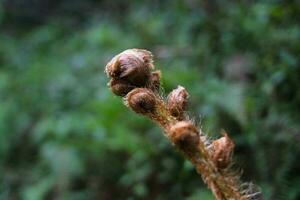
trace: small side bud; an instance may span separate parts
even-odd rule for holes
[[[156,97],[154,93],[150,90],[143,88],[136,88],[127,94],[125,101],[127,105],[128,106],[137,113],[142,114],[149,114],[154,113],[156,104]]]
[[[189,96],[187,92],[184,87],[180,86],[178,86],[176,90],[175,88],[168,96],[167,99],[167,105],[170,111],[173,116],[180,120],[183,120],[184,118],[184,111],[186,110],[187,104],[187,100]]]
[[[182,150],[189,155],[193,155],[193,153],[197,151],[197,149],[199,142],[199,134],[197,130],[193,124],[189,121],[180,121],[170,127],[169,133],[169,137],[172,141],[178,148]]]
[[[224,136],[212,142],[213,153],[212,154],[212,158],[214,162],[219,169],[225,169],[229,164],[231,160],[233,152],[234,147],[234,143],[233,142],[228,136],[225,132],[224,135]]]
[[[145,86],[150,76],[150,71],[152,67],[153,69],[153,57],[151,53],[151,52],[145,50],[137,49],[128,49],[115,56],[106,66],[105,69],[106,74],[110,77],[118,79],[122,78],[125,81],[127,81],[132,84],[138,86]]]
[[[161,73],[158,69],[157,71],[152,72],[149,79],[148,84],[148,86],[147,87],[154,91],[158,91],[160,87],[160,81]]]
[[[108,84],[108,85],[114,94],[118,96],[122,96],[123,97],[127,95],[127,93],[128,93],[136,87],[122,80],[112,79],[111,79]]]

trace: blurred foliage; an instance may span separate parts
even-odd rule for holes
[[[176,152],[162,135],[160,130],[147,119],[137,116],[122,105],[121,99],[113,95],[106,87],[107,78],[103,74],[105,64],[116,54],[125,49],[136,47],[154,51],[156,67],[162,70],[164,91],[168,92],[179,84],[185,86],[191,95],[190,113],[211,137],[217,137],[222,129],[226,130],[236,143],[235,157],[237,164],[244,172],[243,179],[257,183],[262,189],[266,200],[300,200],[300,144],[300,88],[300,4],[296,1],[271,0],[259,1],[202,1],[190,0],[144,1],[48,0],[1,0],[0,8],[0,199],[9,200],[69,199],[76,200],[99,199],[111,200],[122,199],[132,200],[137,199],[161,200],[165,199],[212,200],[212,196],[191,165]]]

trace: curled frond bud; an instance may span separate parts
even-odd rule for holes
[[[160,80],[161,74],[160,70],[158,70],[153,72],[152,72],[149,79],[148,84],[148,86],[147,87],[154,91],[155,91],[159,90],[160,84]]]
[[[126,93],[128,93],[136,87],[122,80],[115,79],[111,79],[108,84],[108,85],[112,91],[112,92],[118,96],[122,96],[122,97],[126,95],[128,94]]]
[[[249,184],[244,185],[240,185],[239,178],[236,174],[230,171],[231,158],[233,153],[234,143],[225,132],[221,138],[211,142],[205,134],[199,132],[191,121],[187,121],[185,113],[187,104],[188,94],[184,87],[179,86],[168,95],[166,103],[157,93],[160,88],[160,71],[150,72],[153,68],[152,61],[152,55],[149,51],[137,49],[130,49],[120,53],[111,60],[106,66],[105,72],[111,79],[108,85],[115,95],[124,97],[125,104],[137,113],[147,116],[162,127],[167,137],[171,140],[172,144],[182,152],[195,166],[197,170],[201,175],[204,181],[212,191],[216,199],[221,200],[225,199],[238,200],[261,200],[262,196],[260,190]]]
[[[189,96],[187,92],[184,87],[180,86],[179,86],[175,89],[168,95],[167,100],[167,105],[170,111],[173,116],[180,120],[184,119],[184,111],[186,110],[187,104],[187,100]]]
[[[142,114],[149,114],[154,113],[157,100],[155,94],[150,90],[143,88],[136,88],[127,94],[127,95],[125,99],[127,106],[128,106],[137,113]]]
[[[127,81],[132,84],[138,86],[144,86],[147,82],[150,76],[150,71],[152,67],[153,69],[153,57],[151,52],[145,50],[137,49],[128,49],[115,56],[106,66],[105,69],[106,74],[111,77],[114,78],[120,79],[121,78],[125,81]]]
[[[197,147],[199,143],[199,133],[193,124],[189,121],[180,121],[175,124],[171,126],[168,133],[169,137],[172,141],[178,148],[182,150],[189,155],[191,155],[197,151]]]
[[[215,164],[219,169],[223,169],[227,167],[229,165],[233,153],[234,145],[233,141],[230,139],[226,133],[224,133],[224,136],[218,139],[213,141],[212,144],[213,151],[212,155],[212,159]]]

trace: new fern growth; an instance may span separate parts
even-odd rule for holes
[[[225,132],[221,138],[212,141],[190,121],[185,111],[189,95],[183,86],[179,86],[170,93],[165,100],[160,94],[160,71],[154,71],[153,58],[152,53],[146,50],[136,49],[130,49],[124,51],[117,55],[106,65],[105,72],[111,79],[108,84],[113,93],[122,97],[126,105],[138,114],[146,116],[158,124],[163,130],[165,135],[175,147],[179,151],[194,165],[197,171],[212,192],[216,200],[258,200],[262,199],[261,193],[257,187],[250,183],[241,183],[239,174],[232,169],[232,156],[234,147],[234,143]]]

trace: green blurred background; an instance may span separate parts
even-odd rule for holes
[[[179,84],[185,86],[191,95],[189,113],[197,122],[201,122],[203,130],[212,137],[218,137],[221,130],[226,130],[236,143],[235,158],[238,169],[243,169],[243,180],[256,183],[261,186],[265,200],[300,200],[300,118],[299,114],[300,104],[300,5],[297,1],[277,0],[262,1],[180,0],[153,1],[137,0],[130,1],[118,0],[0,0],[0,200],[38,200],[42,199],[57,200],[124,200],[163,200],[167,199],[212,200],[212,196],[191,165],[180,156],[162,135],[161,130],[147,119],[136,115],[123,105],[121,99],[113,95],[106,87],[107,79],[103,73],[105,64],[116,54],[128,48],[146,48],[154,53],[156,67],[162,70],[164,92],[168,92]]]

